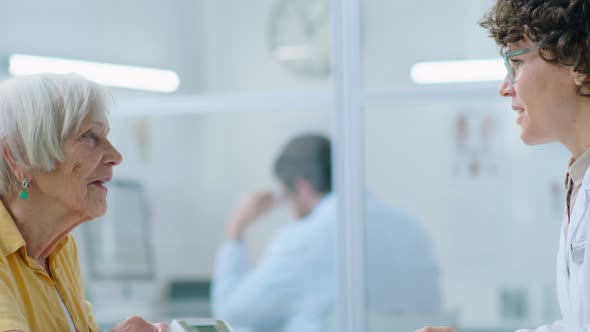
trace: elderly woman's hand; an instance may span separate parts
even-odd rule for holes
[[[425,327],[421,329],[414,332],[458,332],[454,329],[449,327]]]
[[[127,319],[113,328],[110,332],[169,332],[168,324],[160,323],[153,324],[146,321],[140,317],[132,317]]]

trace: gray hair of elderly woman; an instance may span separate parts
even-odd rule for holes
[[[79,126],[90,113],[106,118],[107,110],[112,102],[111,94],[105,88],[76,74],[36,74],[8,79],[0,84],[0,150],[3,156],[5,151],[9,152],[20,167],[26,170],[49,172],[55,169],[56,163],[64,161],[63,141],[75,131],[79,130]],[[1,157],[0,162],[0,193],[13,192],[20,190],[20,183],[11,170],[6,160]]]

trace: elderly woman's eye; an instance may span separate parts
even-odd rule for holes
[[[89,132],[84,133],[82,136],[82,138],[88,139],[92,139],[92,140],[96,141],[98,140],[98,136],[92,132],[89,131]]]

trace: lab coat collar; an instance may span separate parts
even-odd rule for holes
[[[590,164],[589,164],[584,171],[584,176],[583,176],[580,190],[582,191],[585,190],[590,190]]]
[[[571,243],[577,232],[579,227],[584,219],[586,219],[587,209],[589,199],[590,183],[590,167],[588,167],[585,172],[582,183],[574,204],[572,211],[570,220],[570,224],[568,228],[567,240],[567,244]]]
[[[568,172],[569,176],[573,182],[574,188],[581,185],[587,171],[590,166],[590,149],[584,152],[580,157],[576,159],[572,158],[570,162],[570,166]]]

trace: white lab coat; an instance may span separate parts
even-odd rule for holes
[[[549,325],[542,326],[533,331],[540,332],[590,332],[590,223],[590,167],[586,172],[572,209],[570,217],[570,224],[565,235],[565,224],[560,233],[560,243],[557,261],[557,291],[563,319]],[[573,259],[571,247],[572,244],[585,245],[583,261]],[[530,330],[518,330],[517,332],[532,331]]]

